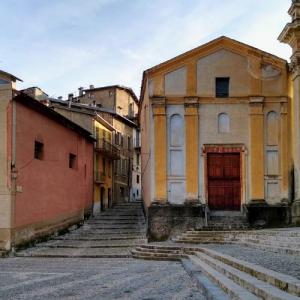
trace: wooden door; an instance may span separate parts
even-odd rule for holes
[[[241,200],[241,191],[240,168],[240,153],[209,153],[207,157],[207,165],[208,187],[208,205],[211,210],[240,210]]]

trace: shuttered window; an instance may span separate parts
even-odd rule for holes
[[[216,78],[216,97],[229,97],[229,78],[227,77],[219,77],[221,78]]]

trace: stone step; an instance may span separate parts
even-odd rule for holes
[[[239,241],[233,242],[239,244],[253,248],[263,250],[269,251],[282,254],[288,254],[298,256],[300,256],[300,249],[298,248],[292,248],[273,246],[261,243],[253,243],[249,241],[245,240],[243,240]]]
[[[125,228],[125,230],[128,230],[127,228],[129,228],[129,230],[137,230],[146,228],[144,224],[133,224],[121,226],[113,224],[105,224],[104,226],[101,224],[94,224],[96,225],[90,224],[92,225],[86,225],[80,228],[79,230],[108,230],[113,227],[116,227],[112,229],[118,228],[122,230]]]
[[[58,247],[75,248],[109,248],[130,247],[136,247],[143,244],[147,243],[147,239],[132,239],[128,240],[124,240],[94,241],[95,240],[89,241],[67,240],[53,240],[46,242],[37,244],[36,247],[45,247],[54,248]]]
[[[274,246],[286,248],[291,248],[300,249],[300,242],[296,243],[298,242],[286,241],[288,242],[284,241],[280,242],[281,241],[276,241],[272,240],[255,238],[249,237],[251,238],[245,238],[244,240],[248,242],[255,243],[263,244],[267,245]],[[239,239],[242,240],[244,239]]]
[[[265,230],[267,229],[252,231],[256,234],[265,235],[288,237],[300,237],[300,227],[296,227],[293,229],[289,228],[287,229]]]
[[[132,252],[131,253],[133,258],[149,260],[162,260],[175,261],[179,261],[181,260],[183,256],[178,254],[159,253],[148,252],[142,251],[138,251],[134,249],[130,251]]]
[[[90,220],[95,221],[104,221],[102,220],[116,221],[116,222],[125,220],[128,221],[140,221],[145,220],[144,217],[136,217],[120,216],[103,216],[99,217],[95,217],[92,219]]]
[[[172,241],[178,243],[196,244],[201,244],[201,243],[205,244],[212,243],[220,243],[225,244],[223,243],[228,243],[230,242],[226,240],[222,240],[218,238],[199,238],[201,239],[193,238],[195,239],[187,238],[173,238]]]
[[[57,237],[53,239],[56,240],[68,240],[87,241],[100,241],[119,240],[135,240],[146,239],[146,237],[141,235],[123,236],[106,236],[106,237],[99,235],[101,236],[88,236],[76,235],[70,236],[72,235],[67,235],[63,237]]]
[[[146,235],[146,231],[141,229],[139,230],[134,229],[124,230],[123,229],[119,231],[114,230],[98,229],[91,229],[85,230],[87,229],[72,233],[75,234],[84,234],[91,235],[97,234],[106,235],[123,234],[139,234]]]
[[[113,220],[100,220],[98,221],[87,221],[85,224],[89,226],[90,225],[104,225],[108,224],[123,225],[133,225],[139,223],[142,225],[145,225],[145,221],[133,220],[121,220],[117,221]]]
[[[136,233],[117,232],[113,233],[106,234],[104,233],[86,233],[84,232],[78,233],[74,232],[76,233],[71,233],[70,236],[75,237],[82,236],[92,237],[90,236],[99,237],[137,237],[142,236],[140,237],[145,237],[145,233],[140,232]]]
[[[215,283],[219,285],[229,296],[231,299],[248,300],[255,300],[259,299],[259,298],[251,293],[246,289],[237,284],[233,281],[221,273],[217,271],[204,262],[198,257],[194,255],[188,255],[189,259],[197,266],[198,266],[203,273],[210,279]]]
[[[231,280],[238,284],[242,287],[247,289],[251,293],[255,295],[260,298],[267,299],[278,299],[278,300],[282,299],[286,300],[291,299],[300,299],[295,296],[281,290],[248,274],[222,262],[203,253],[197,252],[196,255],[200,263],[204,263],[208,265]]]
[[[127,258],[131,257],[130,248],[127,247],[123,248],[110,248],[106,249],[88,248],[77,249],[63,248],[45,248],[33,249],[33,251],[28,250],[17,252],[16,255],[18,257],[46,257],[69,258]]]
[[[299,237],[283,236],[261,235],[263,234],[242,234],[238,237],[241,239],[246,238],[251,238],[261,240],[267,240],[277,242],[293,242],[300,243],[300,239]]]
[[[293,295],[300,296],[300,280],[294,277],[267,269],[261,266],[235,258],[231,256],[224,254],[218,252],[210,249],[204,248],[199,248],[198,250],[213,258],[218,260],[230,266],[257,278],[258,279],[267,282],[272,285],[284,291],[286,291]]]
[[[187,273],[189,274],[192,279],[203,293],[206,299],[221,300],[230,300],[229,296],[216,284],[214,283],[207,277],[202,273],[200,268],[194,264],[188,259],[182,259],[181,261],[184,268]]]

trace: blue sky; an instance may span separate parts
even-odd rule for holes
[[[222,1],[200,0],[6,0],[1,0],[0,68],[23,79],[24,83],[18,84],[19,88],[38,86],[54,97],[62,96],[66,97],[67,93],[76,92],[79,86],[87,87],[91,84],[98,86],[117,84],[129,86],[139,95],[142,71],[163,61],[200,45],[221,35],[225,35],[282,57],[288,60],[291,54],[290,48],[278,42],[277,37],[290,18],[287,13],[291,0],[228,0]]]

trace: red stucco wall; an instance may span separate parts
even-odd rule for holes
[[[15,203],[15,227],[22,227],[28,224],[31,224],[54,220],[60,217],[82,212],[84,208],[92,206],[93,196],[93,144],[80,135],[43,115],[17,102],[17,111],[16,116],[17,120],[16,157],[16,165],[18,172],[17,182],[18,190]],[[43,142],[44,146],[44,156],[43,160],[34,159],[34,143],[36,139]],[[69,153],[77,154],[77,169],[69,169]]]

